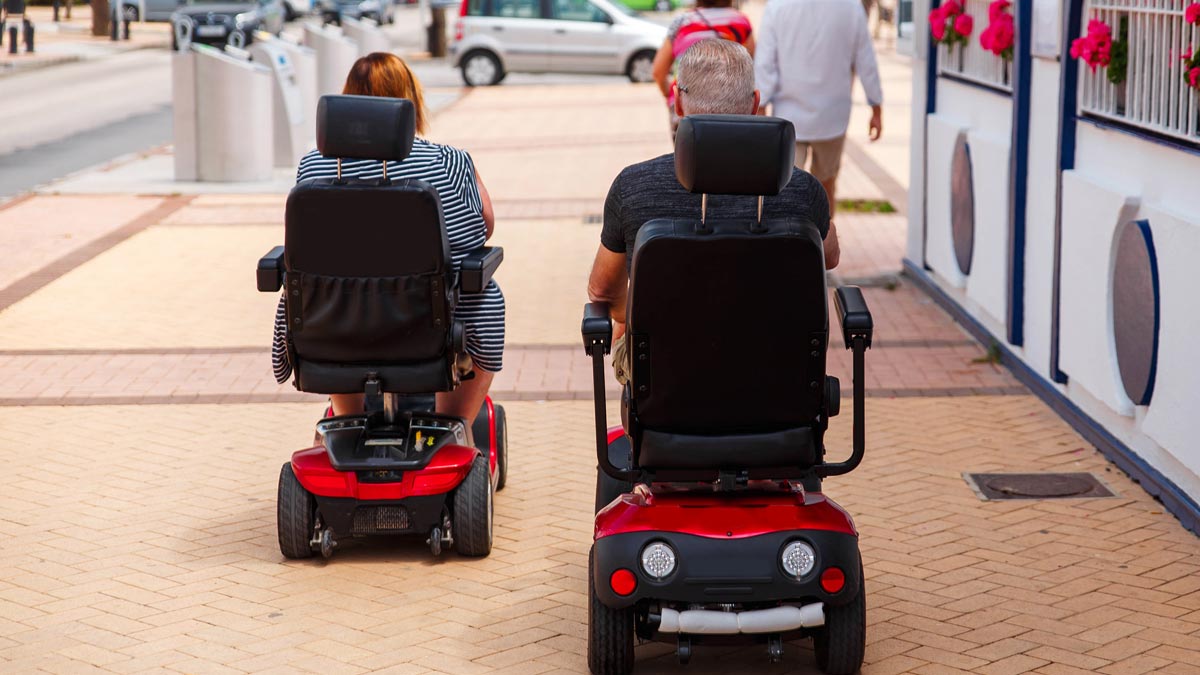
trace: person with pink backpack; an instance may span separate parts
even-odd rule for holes
[[[753,58],[755,43],[750,22],[747,16],[733,6],[733,0],[696,0],[696,8],[677,15],[668,28],[667,37],[657,53],[653,65],[653,76],[666,100],[670,118],[670,128],[673,139],[680,119],[675,112],[674,99],[676,95],[676,86],[671,74],[672,67],[687,49],[701,40],[708,39],[724,39],[739,43],[745,47]]]

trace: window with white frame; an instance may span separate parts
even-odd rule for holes
[[[1190,86],[1185,76],[1187,67],[1185,60],[1200,48],[1200,26],[1190,25],[1185,21],[1185,8],[1196,0],[1087,0],[1081,30],[1086,33],[1089,21],[1100,21],[1109,27],[1113,44],[1112,53],[1124,55],[1124,75],[1120,75],[1121,59],[1116,57],[1106,66],[1092,67],[1080,60],[1079,109],[1084,115],[1112,120],[1190,142],[1200,141],[1200,91]]]
[[[988,25],[990,0],[959,0],[965,13],[973,18],[974,28],[965,44],[939,44],[938,49],[938,66],[940,74],[947,74],[957,78],[975,82],[1011,93],[1011,61],[991,52],[982,46],[979,37],[982,30]],[[1012,6],[1009,11],[1016,10]]]

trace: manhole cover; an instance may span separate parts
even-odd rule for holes
[[[1027,474],[1006,473],[1002,474],[964,474],[965,479],[982,499],[989,500],[1014,499],[1053,499],[1113,497],[1115,494],[1090,473],[1039,473]]]

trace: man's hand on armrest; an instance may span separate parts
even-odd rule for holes
[[[825,266],[827,270],[831,270],[837,267],[840,260],[840,246],[835,225],[832,219],[829,224],[829,229],[824,241],[824,252]]]

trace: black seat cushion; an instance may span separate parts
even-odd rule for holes
[[[748,466],[811,464],[819,460],[828,320],[822,238],[815,224],[794,220],[714,222],[657,219],[640,228],[634,250],[627,310],[632,366],[628,423],[638,464],[679,468],[733,463]]]
[[[297,372],[297,388],[317,393],[361,393],[369,372],[379,373],[387,392],[410,393],[445,391],[454,386],[451,338],[453,308],[457,298],[444,223],[436,188],[419,180],[403,180],[388,184],[372,181],[320,179],[300,182],[289,195],[286,214],[285,265],[287,270],[286,299],[290,355]]]

